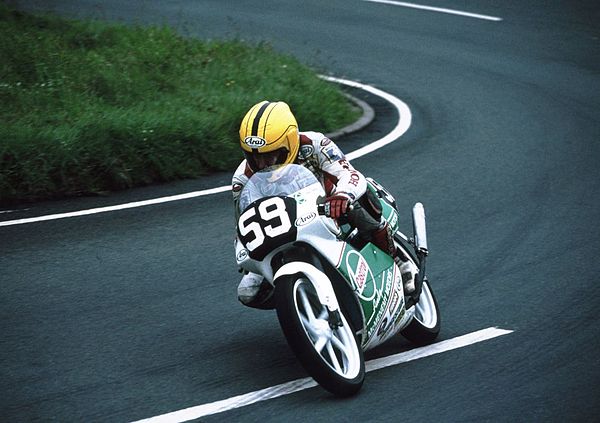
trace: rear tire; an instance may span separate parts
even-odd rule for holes
[[[401,333],[405,338],[418,345],[425,345],[434,341],[439,334],[441,326],[439,308],[436,298],[427,280],[423,282],[422,291],[418,302],[415,306],[415,316],[411,322]]]
[[[325,389],[337,396],[344,397],[352,395],[359,391],[363,383],[365,375],[365,368],[362,348],[357,341],[353,328],[340,310],[342,326],[332,329],[329,324],[328,319],[329,314],[325,306],[319,301],[315,288],[309,280],[301,276],[280,278],[276,283],[275,288],[276,309],[280,324],[289,345],[306,371]]]

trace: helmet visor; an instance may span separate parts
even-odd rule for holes
[[[288,155],[288,150],[285,148],[280,148],[270,152],[259,153],[256,149],[251,152],[244,151],[245,157],[252,170],[256,172],[271,166],[282,164],[285,162]]]

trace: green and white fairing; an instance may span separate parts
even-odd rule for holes
[[[344,240],[345,234],[332,219],[318,215],[316,205],[325,194],[322,186],[308,169],[297,165],[289,165],[277,170],[254,175],[241,193],[240,202],[241,215],[238,224],[238,238],[241,242],[236,243],[237,264],[249,271],[261,274],[271,283],[274,277],[269,258],[295,240],[308,242],[341,273],[354,292],[362,311],[363,325],[362,348],[366,350],[382,343],[407,325],[412,318],[415,310],[406,311],[401,278],[398,268],[391,257],[369,242],[360,251]],[[395,232],[398,228],[398,214],[394,206],[394,199],[372,179],[368,179],[368,186],[381,200],[383,215]]]
[[[376,346],[388,339],[407,324],[411,318],[413,313],[407,313],[405,309],[405,302],[401,277],[398,268],[391,257],[371,243],[369,243],[359,251],[350,245],[346,244],[337,268],[351,284],[354,291],[360,303],[363,314],[365,331],[362,345],[365,350]],[[373,180],[368,177],[368,189],[374,192],[380,200],[382,208],[382,214],[395,233],[398,229],[398,213],[394,205],[394,199],[387,191]]]

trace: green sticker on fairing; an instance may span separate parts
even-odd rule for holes
[[[363,340],[363,346],[370,340],[384,315],[388,301],[392,291],[394,282],[394,264],[393,259],[369,242],[362,250],[358,251],[348,244],[345,248],[340,265],[338,269],[350,282],[355,293],[360,302],[366,324],[366,336]]]

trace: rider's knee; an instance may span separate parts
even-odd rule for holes
[[[238,300],[243,304],[249,307],[263,309],[274,309],[273,286],[265,280],[263,276],[253,273],[249,273],[244,275],[238,286]]]

